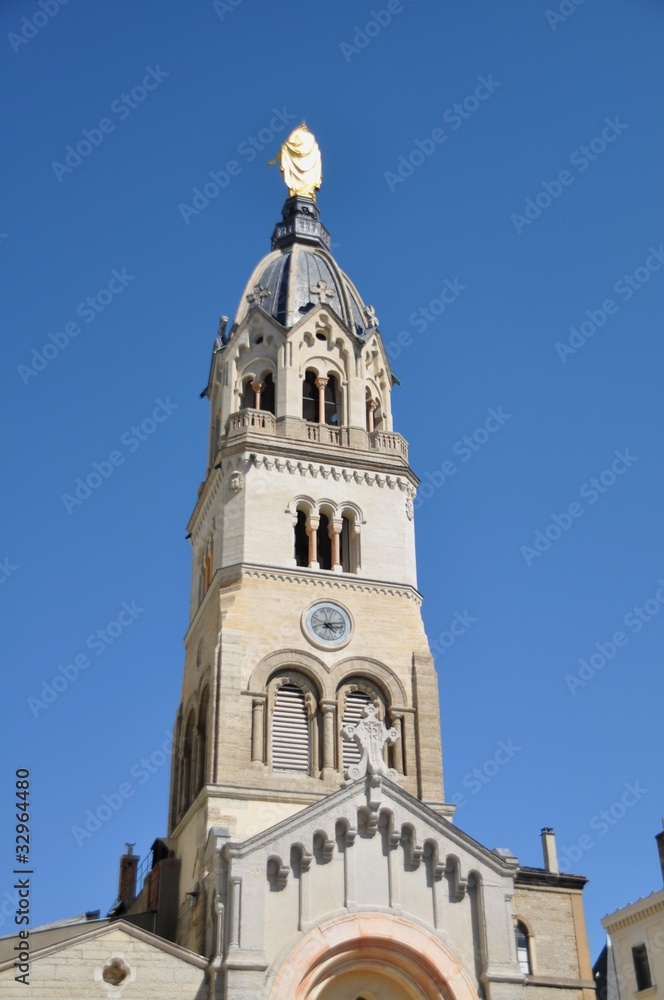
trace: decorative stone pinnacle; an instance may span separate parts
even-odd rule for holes
[[[345,780],[356,780],[368,774],[374,776],[385,776],[395,783],[398,779],[398,773],[395,769],[387,767],[383,755],[383,746],[392,745],[400,738],[396,728],[388,729],[377,716],[377,707],[370,703],[363,711],[361,720],[355,725],[348,723],[341,730],[343,738],[349,742],[354,742],[360,750],[362,755],[359,763],[346,769],[344,773]]]

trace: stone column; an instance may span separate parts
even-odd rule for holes
[[[229,949],[237,949],[240,945],[240,911],[241,889],[241,878],[233,875],[230,880],[230,896],[231,894],[230,906]]]
[[[252,762],[256,762],[265,763],[265,728],[264,718],[266,698],[263,694],[252,698],[252,745],[251,758]]]
[[[323,773],[322,775],[324,779],[334,773],[335,765],[335,748],[336,736],[335,727],[336,701],[332,700],[321,700],[319,705],[323,718]]]
[[[256,380],[251,382],[251,386],[255,394],[255,409],[260,410],[261,408],[261,394],[265,387],[265,382],[261,380]]]
[[[374,413],[376,409],[376,404],[375,400],[371,399],[367,401],[367,414],[368,432],[371,433],[375,430],[374,423]]]
[[[309,540],[309,568],[318,568],[317,551],[317,533],[320,522],[319,517],[310,517],[307,525]]]
[[[331,522],[332,532],[332,568],[334,572],[342,572],[341,559],[341,551],[340,540],[343,524],[343,520],[334,520]]]
[[[325,388],[329,381],[327,377],[318,376],[315,380],[315,384],[319,391],[318,408],[318,421],[321,425],[325,423]]]
[[[393,710],[389,712],[391,726],[398,732],[398,738],[393,747],[393,758],[394,766],[399,774],[404,774],[404,759],[403,736],[403,714]]]

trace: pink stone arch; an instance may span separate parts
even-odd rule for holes
[[[381,971],[390,975],[405,988],[407,993],[422,1000],[477,1000],[477,991],[457,957],[435,934],[401,916],[372,912],[361,912],[332,920],[306,934],[285,957],[276,973],[268,1000],[308,1000],[315,997],[338,976],[352,969]]]

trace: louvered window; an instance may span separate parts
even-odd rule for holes
[[[274,770],[310,773],[310,765],[309,724],[303,691],[295,685],[285,684],[277,689],[272,724],[272,765]]]
[[[366,693],[359,691],[353,691],[346,696],[342,725],[350,724],[355,725],[361,720],[363,712],[367,705],[371,704],[372,700]],[[359,762],[361,754],[360,750],[356,743],[344,739],[343,744],[343,763],[344,769]]]

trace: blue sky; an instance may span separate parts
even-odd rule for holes
[[[409,440],[412,466],[425,485],[417,513],[419,573],[427,631],[438,648],[447,793],[458,802],[457,824],[488,846],[509,846],[525,865],[541,865],[539,830],[553,825],[565,866],[587,875],[586,912],[593,957],[602,945],[601,915],[662,886],[654,842],[664,808],[660,744],[664,624],[661,405],[664,197],[661,186],[664,13],[654,0],[588,0],[579,6],[482,0],[382,4],[281,2],[58,4],[7,1],[0,12],[5,145],[0,245],[6,288],[2,377],[5,505],[1,598],[5,614],[7,697],[2,704],[3,791],[9,804],[16,767],[33,770],[34,923],[110,906],[117,892],[117,859],[128,839],[142,855],[167,826],[168,737],[179,699],[191,564],[185,528],[206,465],[207,402],[200,400],[219,314],[233,315],[249,273],[265,252],[285,194],[277,171],[266,169],[291,125],[306,119],[324,151],[324,183],[318,201],[339,262],[375,309],[401,386],[394,391],[395,427]],[[92,837],[75,841],[87,811],[121,801]],[[61,499],[97,467],[102,484],[78,505]],[[33,709],[43,683],[79,670],[46,708]],[[195,215],[186,209],[212,172],[225,184]],[[2,833],[2,886],[11,887],[11,808]],[[449,625],[462,618],[465,631],[450,645]],[[0,934],[11,931],[3,888]]]

